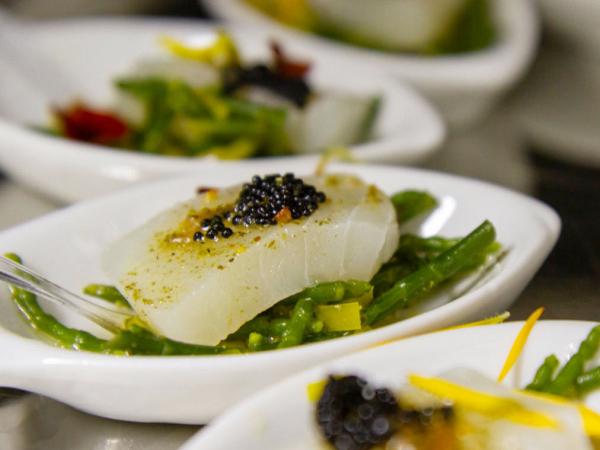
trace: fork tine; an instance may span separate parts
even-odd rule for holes
[[[30,269],[7,258],[0,256],[0,279],[8,283],[16,285],[32,293],[65,307],[78,314],[90,320],[105,329],[114,333],[123,327],[126,320],[133,316],[133,312],[123,309],[116,309],[97,304],[62,287],[44,278]]]

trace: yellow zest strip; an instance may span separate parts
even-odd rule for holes
[[[572,401],[562,397],[547,393],[532,391],[523,391],[519,390],[518,393],[522,395],[545,401],[552,404],[566,406],[572,406],[576,408],[580,414],[586,434],[593,438],[600,438],[600,415],[581,403]]]
[[[440,330],[434,331],[431,333],[448,331],[452,330],[472,327],[481,326],[500,324],[507,320],[510,316],[510,312],[505,312],[495,316],[481,320],[464,324],[448,327]],[[371,345],[366,348],[373,348],[393,343],[413,336],[407,336],[381,341]]]
[[[239,57],[237,49],[234,42],[228,34],[221,30],[216,33],[215,39],[205,45],[199,46],[192,46],[169,36],[161,37],[159,41],[166,49],[176,56],[184,59],[188,59],[210,64],[220,68],[233,65],[239,63]]]
[[[319,400],[322,395],[328,380],[320,380],[307,385],[307,397],[310,402],[315,403]]]
[[[514,342],[506,359],[503,367],[496,381],[501,382],[510,371],[518,359],[536,322],[544,312],[544,308],[540,307],[531,314],[521,329]]]
[[[361,305],[357,302],[351,302],[349,303],[345,303],[330,305],[317,305],[315,313],[317,319],[322,321],[328,331],[344,331],[361,330],[361,315],[360,317]]]
[[[412,385],[437,397],[451,401],[455,406],[460,407],[486,415],[531,427],[557,429],[559,425],[556,420],[543,413],[528,409],[512,399],[495,396],[488,393],[484,393],[467,388],[443,379],[423,377],[415,374],[409,376],[409,380]]]
[[[346,162],[360,162],[357,158],[353,156],[349,149],[346,147],[337,146],[339,147],[330,147],[326,149],[322,154],[319,160],[315,169],[315,175],[320,176],[324,175],[329,164],[336,160]]]
[[[442,330],[443,331],[459,329],[474,327],[478,326],[493,325],[500,324],[504,322],[510,318],[510,313],[507,311],[500,314],[481,320],[459,325],[448,327]]]
[[[588,436],[595,438],[600,438],[600,415],[582,404],[578,404],[577,407],[582,419],[585,431]]]

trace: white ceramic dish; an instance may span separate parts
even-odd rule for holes
[[[52,347],[32,337],[11,303],[4,297],[0,305],[0,385],[16,387],[44,394],[91,413],[121,420],[190,423],[204,423],[248,395],[289,375],[313,365],[384,340],[421,333],[503,311],[511,304],[540,266],[555,242],[561,225],[557,215],[548,207],[533,199],[481,182],[419,170],[347,165],[334,165],[330,171],[354,172],[388,192],[409,188],[427,189],[440,199],[440,206],[425,220],[412,226],[422,235],[463,235],[487,218],[494,223],[498,231],[498,238],[510,251],[500,265],[475,288],[448,304],[424,303],[423,310],[432,309],[409,319],[363,334],[292,349],[251,355],[200,357],[119,357],[70,351]],[[203,170],[190,177],[155,182],[75,206],[4,232],[0,234],[0,252],[13,251],[21,255],[28,266],[76,292],[89,282],[108,282],[100,267],[100,254],[107,244],[173,203],[190,197],[199,185],[228,185],[250,178],[252,174],[293,169],[298,174],[312,172],[312,164],[234,166],[228,171]],[[70,324],[96,330],[90,324],[62,311],[50,308]],[[448,300],[452,293],[437,300]]]
[[[416,337],[351,355],[315,368],[269,388],[238,405],[199,433],[183,446],[180,450],[225,450],[302,449],[306,450],[323,448],[314,426],[314,405],[307,399],[306,386],[310,383],[323,379],[330,374],[358,374],[379,385],[388,386],[395,390],[405,384],[407,375],[414,373],[426,376],[434,376],[453,368],[461,367],[474,369],[494,379],[500,371],[505,358],[523,322],[516,322],[501,325],[453,330]],[[551,321],[538,323],[532,333],[519,362],[503,383],[508,386],[522,387],[531,380],[537,368],[549,354],[556,354],[563,362],[576,350],[579,343],[595,324],[590,322],[562,321]],[[600,409],[600,392],[589,396],[586,402],[594,409]]]
[[[600,22],[600,3],[595,0],[572,0],[568,1],[560,0],[537,0],[544,21],[552,32],[574,44],[580,49],[587,53],[596,57],[600,56],[600,28],[598,25]]]
[[[46,136],[27,128],[23,124],[47,124],[48,101],[35,92],[0,56],[0,84],[4,87],[0,93],[0,165],[15,179],[57,199],[70,202],[92,197],[141,180],[209,167],[228,166],[245,162],[225,163],[212,158],[170,158],[123,151]],[[84,98],[101,105],[107,103],[113,93],[111,79],[126,72],[141,58],[165,53],[157,43],[159,37],[167,34],[186,39],[195,39],[214,31],[214,26],[203,22],[147,19],[78,19],[29,25],[23,32],[39,50],[50,55],[67,77],[73,90],[69,99]],[[443,141],[444,127],[438,115],[422,97],[411,89],[381,74],[357,69],[340,76],[338,66],[317,49],[304,50],[282,38],[282,44],[292,53],[314,61],[314,69],[311,76],[316,86],[363,94],[380,94],[385,98],[376,123],[373,141],[352,147],[352,154],[359,160],[402,163],[414,163],[428,157]],[[269,34],[260,30],[233,26],[229,30],[239,44],[242,54],[251,60],[268,55]],[[292,161],[305,159],[316,162],[318,155],[283,158]]]
[[[494,104],[524,73],[535,52],[538,34],[538,20],[536,12],[530,0],[494,0],[493,4],[500,35],[499,42],[488,50],[464,55],[433,57],[423,57],[380,52],[364,49],[325,39],[286,27],[257,11],[240,0],[204,0],[205,4],[218,16],[235,23],[248,23],[259,24],[276,36],[288,37],[308,48],[317,48],[339,62],[341,67],[363,66],[382,71],[411,82],[432,100],[447,121],[453,126],[467,126],[473,124],[485,114]]]

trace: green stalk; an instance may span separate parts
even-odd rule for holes
[[[377,298],[365,309],[364,320],[367,325],[371,325],[396,309],[407,307],[412,300],[425,294],[441,283],[459,272],[472,261],[473,257],[485,251],[494,241],[496,233],[492,224],[485,220],[482,224],[455,245],[432,260],[414,272],[397,282],[393,287]]]
[[[277,348],[287,348],[298,345],[302,343],[306,332],[313,319],[314,303],[309,297],[298,300],[295,306],[290,320],[289,320],[287,328],[284,329],[279,343]]]
[[[537,391],[542,391],[547,388],[548,384],[552,381],[553,375],[559,365],[559,360],[555,355],[551,355],[546,357],[543,363],[537,370],[533,380],[526,388],[526,390]]]
[[[116,287],[110,285],[100,284],[90,284],[85,286],[83,290],[84,294],[98,298],[119,306],[128,308],[132,307],[121,293]]]
[[[400,223],[406,222],[436,207],[437,205],[437,201],[433,196],[426,192],[422,191],[407,190],[396,193],[391,196],[391,200],[396,210],[397,216]]]

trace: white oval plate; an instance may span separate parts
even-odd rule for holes
[[[510,348],[523,323],[515,322],[501,325],[450,330],[412,338],[348,356],[305,372],[265,390],[237,406],[201,431],[183,446],[180,450],[225,450],[302,449],[306,450],[323,448],[314,423],[314,405],[307,398],[306,387],[309,383],[324,379],[329,374],[358,374],[377,384],[397,389],[406,383],[407,374],[417,373],[426,376],[434,376],[456,367],[474,369],[494,379],[499,373]],[[508,386],[522,387],[530,381],[537,368],[549,354],[556,354],[563,362],[575,352],[580,342],[595,324],[590,322],[564,321],[539,322],[534,329],[519,362],[503,383]],[[588,397],[587,402],[592,408],[600,409],[600,391]]]
[[[252,8],[240,0],[203,0],[217,16],[236,23],[249,23],[258,24],[276,36],[288,37],[309,49],[314,48],[329,54],[331,59],[339,60],[341,67],[366,66],[408,81],[417,87],[433,101],[447,121],[453,126],[468,126],[474,124],[484,113],[488,112],[501,95],[511,87],[524,73],[535,53],[538,35],[538,18],[531,0],[492,0],[500,35],[499,42],[489,49],[468,54],[436,57],[395,54],[364,49],[322,38],[287,27]]]
[[[362,334],[286,350],[247,355],[203,357],[118,357],[58,349],[34,339],[7,297],[0,301],[0,355],[12,355],[0,358],[0,385],[16,387],[44,394],[91,413],[121,420],[190,423],[204,423],[246,396],[289,375],[316,364],[384,340],[421,333],[503,311],[511,304],[540,266],[555,242],[560,226],[559,218],[550,208],[533,199],[481,182],[419,170],[347,165],[334,165],[330,170],[355,173],[389,193],[408,188],[428,190],[440,199],[440,206],[425,220],[413,225],[418,233],[427,236],[437,234],[453,236],[465,234],[487,218],[496,225],[499,240],[511,251],[497,268],[476,288],[448,304],[424,303],[422,310],[432,309],[403,321]],[[27,265],[52,280],[76,292],[90,282],[108,282],[100,267],[100,255],[107,244],[176,202],[191,197],[199,185],[221,186],[237,183],[259,173],[293,170],[298,174],[312,172],[313,164],[283,165],[257,165],[253,167],[237,166],[228,171],[203,170],[193,176],[156,182],[68,208],[0,234],[0,252],[13,251],[21,255]],[[95,330],[90,324],[62,311],[50,308],[70,324]]]
[[[175,158],[122,151],[44,135],[27,128],[23,124],[47,124],[49,102],[24,81],[0,56],[0,137],[0,164],[13,178],[62,201],[71,202],[95,196],[138,181],[186,171],[195,171],[201,168],[244,164],[245,161],[225,163],[214,158]],[[215,26],[204,22],[148,19],[78,19],[29,25],[23,32],[41,52],[50,56],[68,80],[71,90],[63,100],[88,99],[97,104],[106,104],[114,92],[110,81],[115,77],[127,73],[139,58],[166,54],[158,45],[158,38],[167,34],[184,39],[197,39],[214,32]],[[371,141],[352,147],[351,152],[357,159],[373,162],[413,163],[427,158],[442,142],[445,130],[439,116],[423,98],[412,89],[384,75],[359,68],[343,71],[318,49],[302,49],[282,38],[282,45],[293,54],[313,62],[311,77],[318,88],[365,94],[381,94],[383,101]],[[231,25],[230,31],[240,46],[242,55],[251,61],[268,55],[269,32]],[[281,158],[288,161],[304,160],[317,161],[319,154]]]

